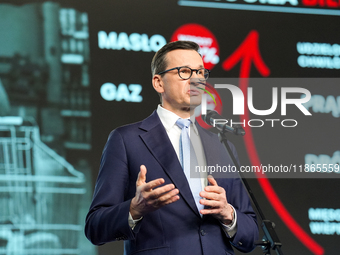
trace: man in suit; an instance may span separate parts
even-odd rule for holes
[[[251,252],[258,237],[258,229],[255,215],[246,192],[239,178],[225,178],[215,179],[211,176],[202,179],[192,178],[184,171],[183,130],[176,121],[189,119],[193,115],[195,107],[201,103],[202,90],[198,89],[197,84],[191,83],[190,78],[207,79],[210,72],[204,68],[202,59],[198,52],[199,47],[196,43],[185,41],[177,41],[165,45],[154,56],[151,66],[153,77],[152,81],[154,89],[160,94],[161,104],[151,115],[143,121],[118,128],[112,131],[103,152],[100,169],[91,206],[86,219],[85,234],[93,244],[99,245],[116,240],[124,240],[124,253],[139,255],[183,255],[187,254],[204,255],[234,254],[232,246],[243,252]],[[216,165],[223,166],[233,165],[231,160],[215,134],[203,129],[192,120],[187,127],[190,131],[190,139],[195,140],[194,150],[198,165],[203,166]],[[231,145],[235,157],[237,157],[235,147]],[[201,187],[199,192],[196,187]]]

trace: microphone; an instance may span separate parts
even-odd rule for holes
[[[232,133],[236,135],[240,135],[244,136],[245,134],[245,132],[241,125],[238,124],[230,126],[226,124],[231,121],[229,120],[227,120],[220,115],[215,111],[211,110],[207,110],[207,114],[206,115],[202,115],[202,118],[207,124],[217,128],[219,131],[223,133],[228,132]]]

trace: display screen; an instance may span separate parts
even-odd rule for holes
[[[33,207],[23,214],[18,206],[0,213],[0,238],[7,240],[0,243],[0,250],[16,246],[1,234],[19,235],[10,226],[28,226],[34,223],[56,225],[64,224],[78,225],[75,230],[52,228],[49,232],[52,246],[81,251],[81,254],[123,254],[122,242],[116,242],[95,248],[85,238],[82,230],[98,172],[101,154],[109,133],[117,127],[142,120],[151,114],[159,103],[159,96],[153,88],[150,64],[155,52],[168,42],[178,40],[190,40],[198,43],[205,67],[211,71],[211,85],[217,84],[215,78],[236,86],[249,95],[248,87],[252,88],[253,108],[260,110],[270,109],[276,97],[277,105],[275,112],[260,115],[246,106],[243,114],[234,114],[230,90],[216,89],[223,103],[210,106],[226,118],[244,123],[245,136],[227,135],[236,147],[242,166],[262,166],[300,171],[312,167],[325,170],[312,178],[284,174],[279,177],[265,172],[247,179],[266,218],[274,222],[276,232],[282,243],[282,249],[285,254],[337,254],[339,250],[338,240],[340,232],[339,174],[340,150],[339,144],[340,92],[338,78],[340,74],[340,35],[338,31],[340,11],[340,3],[333,0],[277,0],[193,1],[189,0],[149,1],[74,1],[0,1],[0,113],[2,117],[21,117],[23,122],[14,124],[15,120],[2,119],[0,170],[1,191],[0,202],[6,207],[19,201],[18,194],[25,194],[23,202],[32,200],[32,192],[18,192],[9,187],[8,175],[18,176],[23,174],[18,167],[11,171],[7,144],[20,135],[11,133],[12,126],[18,133],[24,126],[38,137],[29,140],[41,149],[27,151],[37,162],[25,167],[25,175],[37,176],[40,171],[49,171],[50,176],[72,176],[75,185],[63,187],[63,181],[57,182],[53,187],[75,189],[82,201],[74,207],[73,218],[66,221],[46,217],[46,221],[39,221],[34,205],[21,205]],[[310,92],[310,99],[301,105],[312,115],[306,114],[294,104],[287,104],[286,115],[282,113],[282,88],[303,88]],[[70,190],[61,194],[62,190],[57,190],[48,197],[45,191],[39,191],[47,209],[52,202],[63,204],[78,200]],[[47,159],[60,168],[45,169],[37,167]],[[286,93],[287,98],[292,94],[296,100],[302,100],[302,91]],[[38,180],[34,179],[33,190],[51,180]],[[78,241],[71,245],[67,241],[70,230]],[[204,123],[198,113],[197,120],[203,127],[218,132]],[[16,159],[15,164],[25,165],[28,161]],[[263,254],[259,246],[251,254]],[[41,235],[46,232],[40,229],[36,232]],[[273,95],[273,88],[277,88],[277,94]],[[11,212],[18,216],[14,219]]]

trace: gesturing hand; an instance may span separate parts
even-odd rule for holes
[[[203,215],[208,214],[212,215],[223,223],[227,225],[231,224],[233,217],[233,208],[228,203],[225,190],[217,184],[216,180],[210,175],[208,177],[208,181],[212,186],[206,186],[204,190],[200,192],[200,196],[206,199],[201,199],[200,202],[203,205],[211,207],[207,209],[203,209],[199,212]]]
[[[136,192],[135,196],[132,200],[130,206],[130,213],[133,219],[137,219],[148,213],[156,210],[160,208],[165,205],[172,203],[180,199],[178,195],[179,191],[173,184],[168,184],[161,187],[155,188],[161,185],[165,182],[163,178],[156,179],[146,183],[146,176],[147,170],[145,166],[141,164],[140,171],[137,178],[136,185]]]

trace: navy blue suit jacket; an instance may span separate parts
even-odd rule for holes
[[[232,245],[243,252],[251,251],[254,247],[254,241],[258,239],[258,229],[255,215],[246,192],[241,183],[240,179],[230,178],[216,179],[217,183],[226,190],[228,202],[233,205],[237,213],[237,232],[233,238],[228,238],[224,232],[219,221],[210,215],[201,217],[197,209],[186,178],[175,151],[161,122],[155,111],[151,116],[140,122],[118,128],[111,133],[103,152],[100,169],[91,206],[86,219],[85,233],[88,239],[94,244],[98,245],[117,240],[124,240],[124,250],[126,255],[183,255],[187,254],[204,255],[234,254]],[[173,183],[179,190],[180,199],[144,216],[132,231],[129,225],[128,220],[130,203],[135,194],[137,176],[143,163],[147,169],[146,182],[159,178],[163,178],[166,184]],[[219,141],[217,135],[198,127],[199,132],[206,156],[207,165],[228,165],[232,163],[225,149]],[[232,146],[235,156],[237,156],[234,146]]]

